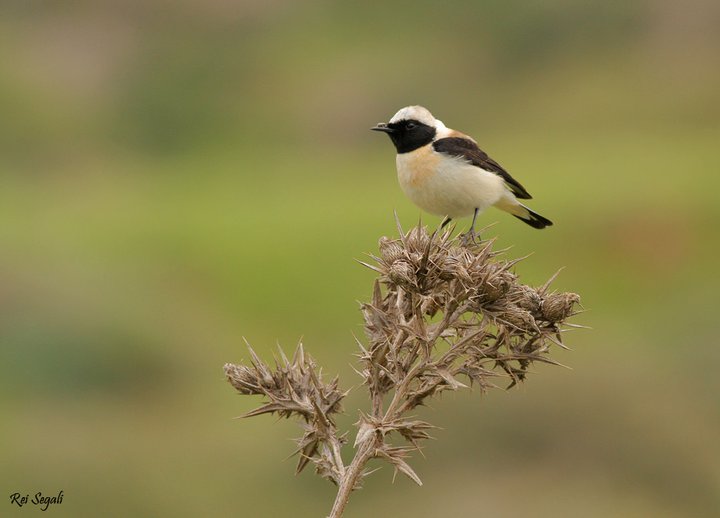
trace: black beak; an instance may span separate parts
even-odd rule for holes
[[[395,129],[388,126],[387,123],[380,123],[375,126],[375,127],[371,128],[371,130],[384,132],[389,134],[391,133],[395,133],[396,131]]]

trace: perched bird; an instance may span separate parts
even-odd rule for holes
[[[447,127],[422,106],[407,106],[398,111],[388,123],[381,123],[371,129],[387,133],[397,150],[396,163],[400,186],[407,196],[420,208],[435,215],[445,216],[442,228],[454,218],[473,216],[469,234],[474,238],[474,228],[477,215],[491,205],[511,214],[534,228],[540,229],[553,225],[551,221],[533,211],[517,200],[532,198],[528,191],[502,167],[479,148],[475,140],[464,134]]]

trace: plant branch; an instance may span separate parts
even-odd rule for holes
[[[421,448],[434,426],[407,414],[444,390],[456,390],[474,385],[483,390],[496,386],[490,379],[503,376],[510,380],[509,388],[524,380],[533,361],[560,365],[547,356],[551,346],[565,347],[560,336],[580,299],[575,293],[549,293],[549,281],[537,289],[523,284],[511,270],[519,260],[503,260],[492,249],[493,241],[477,243],[465,238],[452,238],[449,231],[430,234],[421,225],[401,234],[399,239],[380,238],[380,253],[368,267],[380,275],[373,285],[371,301],[362,305],[367,345],[358,342],[361,368],[357,370],[368,390],[370,413],[360,414],[352,461],[346,466],[341,456],[346,434],[339,434],[334,420],[347,393],[339,391],[337,378],[326,384],[313,360],[299,344],[291,361],[281,352],[272,369],[250,349],[251,361],[247,364],[225,364],[226,377],[240,394],[264,396],[264,404],[244,417],[270,413],[299,419],[304,434],[297,440],[298,473],[311,462],[318,474],[339,486],[329,518],[341,518],[352,493],[368,473],[365,466],[373,457],[385,461],[421,486],[421,480],[406,460]],[[391,399],[385,408],[385,397]]]
[[[347,469],[339,485],[337,494],[329,518],[337,518],[341,517],[348,502],[352,492],[357,486],[366,464],[374,455],[374,438],[369,438],[357,446],[356,454]]]

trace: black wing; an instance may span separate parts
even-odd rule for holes
[[[506,184],[513,194],[519,199],[531,199],[531,196],[520,183],[513,178],[507,171],[478,147],[476,143],[466,138],[458,137],[449,137],[436,140],[433,143],[433,147],[436,152],[443,153],[452,156],[461,157],[478,167],[494,173],[503,178]]]

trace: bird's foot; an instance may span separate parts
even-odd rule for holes
[[[481,241],[481,236],[474,231],[474,229],[470,229],[469,231],[460,235],[460,241],[463,246],[467,247],[479,244]]]

